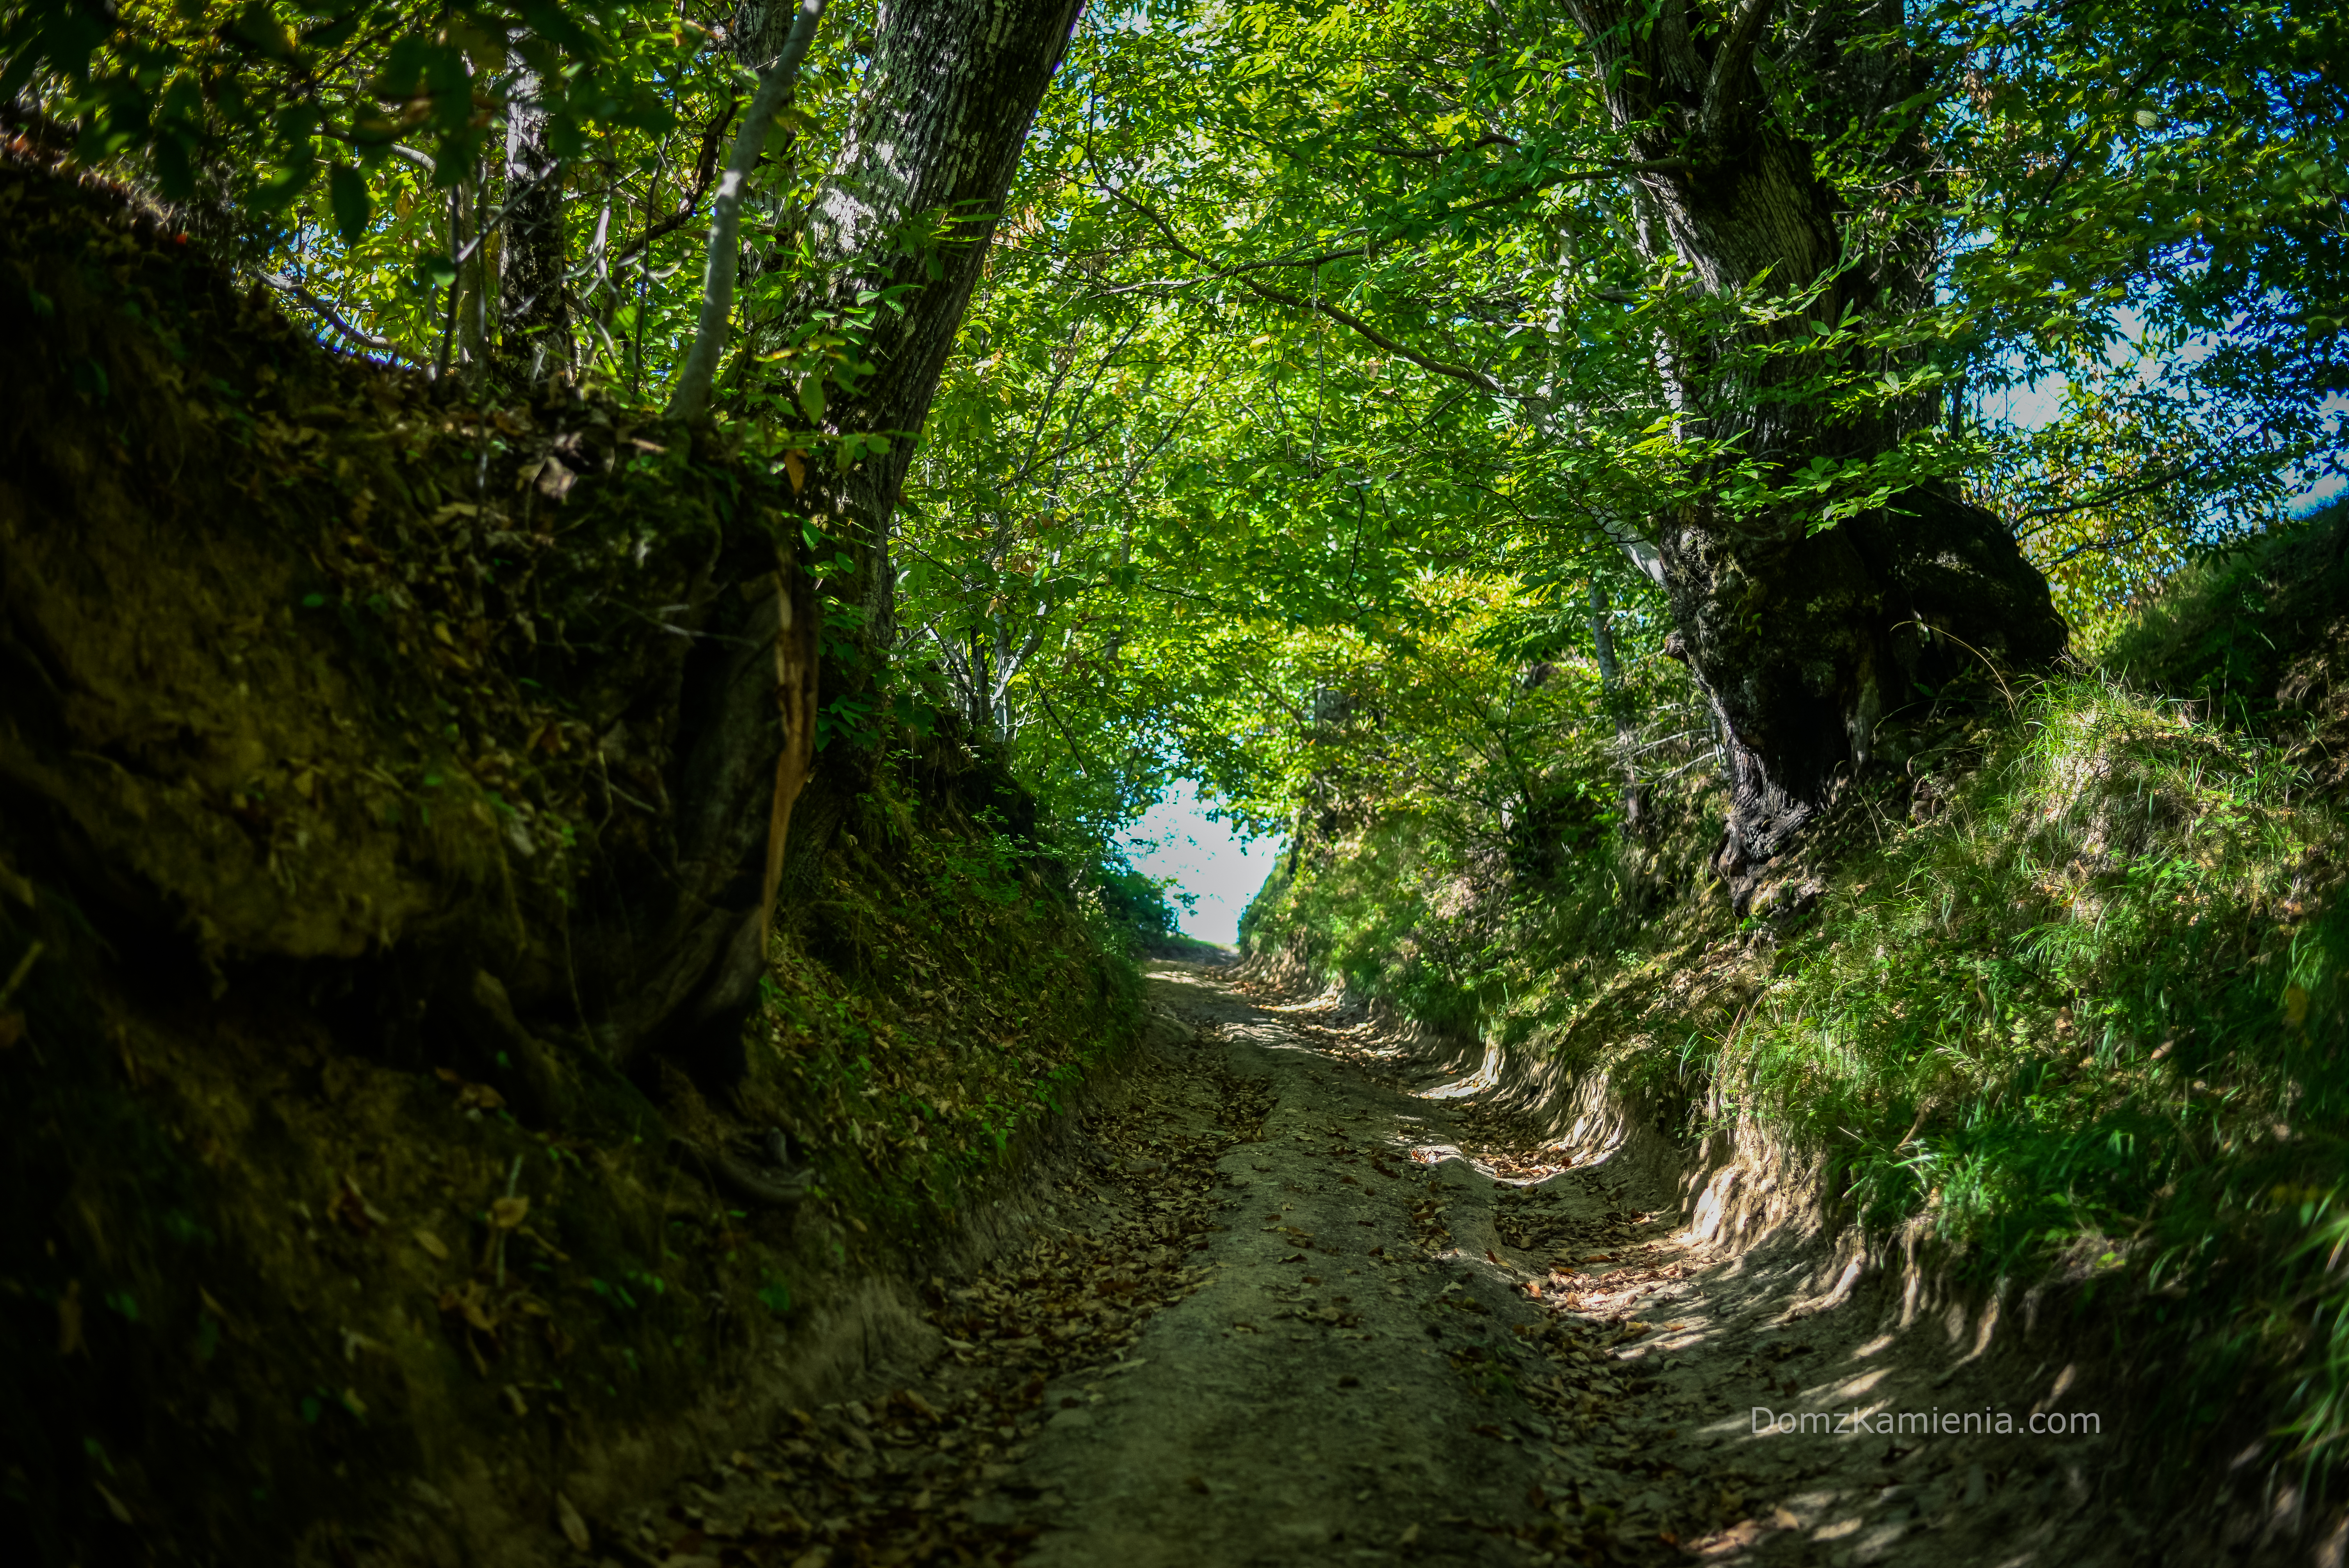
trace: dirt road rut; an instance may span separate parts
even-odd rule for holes
[[[1237,1568],[1257,1564],[1622,1563],[2123,1564],[2160,1557],[2127,1514],[2094,1496],[2100,1438],[1853,1431],[1856,1416],[1992,1408],[1956,1334],[1897,1336],[1815,1297],[1814,1259],[1710,1254],[1693,1242],[1668,1191],[1643,1189],[1604,1157],[1578,1164],[1489,1108],[1482,1083],[1434,1074],[1361,1017],[1243,986],[1214,969],[1165,965],[1152,974],[1163,1021],[1123,1100],[1089,1117],[1081,1166],[1033,1197],[1033,1241],[971,1280],[931,1282],[946,1356],[859,1400],[824,1408],[623,1532],[627,1555],[662,1563],[1029,1563],[1039,1568]]]

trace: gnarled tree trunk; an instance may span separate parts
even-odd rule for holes
[[[834,432],[887,432],[893,446],[840,477],[818,479],[811,499],[856,550],[864,637],[875,648],[894,641],[894,581],[887,538],[895,499],[961,319],[1037,108],[1066,46],[1081,0],[882,0],[863,104],[844,150],[807,217],[810,247],[826,271],[816,286],[794,302],[782,328],[818,314],[850,312],[862,295],[907,283],[919,285],[906,310],[880,312],[863,350],[879,371],[827,405],[824,424]],[[901,246],[914,226],[936,218],[952,222],[934,252]]]
[[[1741,911],[1802,829],[1871,758],[1878,720],[1922,683],[1939,685],[1972,659],[2032,665],[2055,658],[2067,638],[2044,583],[1998,519],[1939,487],[1923,487],[1821,533],[1807,512],[1740,513],[1716,500],[1653,521],[1653,552],[1633,552],[1663,588],[1678,629],[1671,651],[1686,659],[1725,729],[1733,805],[1719,866]],[[1855,416],[1795,392],[1794,380],[1817,373],[1818,356],[1752,352],[1808,335],[1812,324],[1867,318],[1930,298],[1921,235],[1898,235],[1843,272],[1850,227],[1802,133],[1779,120],[1759,73],[1774,4],[1757,0],[1709,18],[1680,0],[1651,9],[1616,0],[1567,0],[1605,77],[1612,115],[1647,170],[1637,176],[1640,246],[1651,261],[1678,260],[1708,294],[1729,296],[1765,278],[1783,294],[1827,279],[1807,316],[1673,346],[1661,369],[1688,436],[1726,442],[1769,469],[1797,470],[1821,456],[1841,463],[1881,454],[1935,416],[1931,396],[1882,401]],[[1798,48],[1830,101],[1821,124],[1875,126],[1925,83],[1913,56],[1880,37],[1901,21],[1897,0],[1826,5],[1803,20]],[[1893,139],[1890,159],[1921,179],[1928,163],[1912,130]]]

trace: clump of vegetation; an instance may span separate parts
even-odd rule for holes
[[[1018,786],[993,766],[963,764],[964,778],[950,790],[921,784],[950,743],[932,740],[883,754],[814,882],[796,897],[781,930],[748,1044],[748,1072],[732,1099],[745,1121],[784,1125],[813,1151],[822,1191],[849,1195],[858,1214],[916,1244],[1007,1170],[1033,1132],[1063,1110],[1090,1074],[1133,1037],[1140,1017],[1139,980],[1122,956],[1131,932],[1081,909],[1064,862],[1037,840],[1012,832],[998,802],[1017,799]]]
[[[1982,1276],[2094,1278],[2114,1308],[2144,1317],[2147,1350],[2192,1369],[2173,1396],[2203,1420],[2217,1418],[2214,1394],[2248,1377],[2267,1381],[2295,1449],[2326,1464],[2349,1452],[2342,1171],[2349,1159],[2349,913],[2340,897],[2349,825],[2327,741],[2338,621],[2319,607],[2323,573],[2349,529],[2338,511],[2200,568],[2117,640],[2114,665],[2003,688],[1988,678],[1951,691],[1906,733],[1903,762],[1848,794],[1770,912],[1738,920],[1704,861],[1720,820],[1712,780],[1651,797],[1647,831],[1586,846],[1544,880],[1477,865],[1429,812],[1390,813],[1301,845],[1248,915],[1250,942],[1440,1024],[1601,1073],[1682,1137],[1743,1120],[1816,1164],[1850,1219],[1877,1229],[1919,1225]]]

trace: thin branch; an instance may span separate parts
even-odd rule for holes
[[[406,364],[421,367],[423,363],[402,346],[387,339],[368,335],[352,325],[335,307],[308,292],[289,275],[264,272],[259,274],[262,281],[306,308],[344,337],[368,349],[392,356]]]
[[[648,248],[652,242],[683,227],[698,214],[699,204],[716,174],[718,149],[740,104],[739,98],[731,98],[703,133],[702,149],[695,166],[695,182],[670,214],[657,221],[650,221],[634,243],[619,251],[611,259],[611,265],[620,267]]]
[[[1465,144],[1420,149],[1378,146],[1367,150],[1370,153],[1379,156],[1410,159],[1440,159],[1450,154],[1495,145],[1516,148],[1520,145],[1516,139],[1495,132]]]
[[[756,168],[772,122],[793,94],[798,70],[809,49],[824,9],[826,0],[802,0],[779,58],[761,74],[761,85],[744,121],[713,203],[701,308],[697,332],[666,415],[674,421],[696,418],[708,407],[716,365],[725,345],[740,262],[739,236],[743,190]]]
[[[2187,464],[2168,469],[2080,500],[2044,507],[2019,514],[2013,520],[2016,523],[2033,522],[2136,498],[2186,477],[2193,471],[2194,465]],[[2029,533],[2041,531],[2033,528]],[[2017,537],[2029,537],[2028,533]]]
[[[1623,175],[1653,172],[1687,172],[1694,165],[1686,158],[1671,157],[1662,159],[1618,160],[1585,169],[1554,171],[1512,191],[1444,209],[1433,215],[1437,222],[1452,216],[1520,201],[1560,184],[1609,179]]]
[[[2119,550],[2133,546],[2140,541],[2142,534],[2136,530],[2113,538],[2083,542],[2064,551],[2050,562],[2050,566],[2064,564],[2085,553]]]
[[[1517,401],[1521,396],[1475,367],[1439,360],[1409,348],[1355,315],[1324,301],[1306,298],[1241,277],[1233,280],[1258,297],[1295,309],[1319,313],[1344,325],[1376,346],[1430,372],[1467,382],[1494,396]],[[1207,259],[1184,243],[1162,217],[1145,204],[1119,190],[1109,192],[1135,210],[1159,230],[1171,249],[1203,266],[1211,266]]]

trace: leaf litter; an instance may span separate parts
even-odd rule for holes
[[[1216,1162],[1251,1136],[1266,1108],[1261,1086],[1228,1077],[1216,1086],[1221,1126],[1191,1132],[1164,1117],[1164,1064],[1145,1058],[1132,1073],[1126,1100],[1079,1118],[1080,1167],[1055,1185],[1049,1208],[1070,1211],[1030,1243],[959,1278],[933,1275],[923,1295],[947,1352],[921,1377],[866,1397],[790,1412],[768,1442],[735,1453],[681,1487],[672,1500],[618,1523],[587,1522],[596,1550],[628,1563],[674,1568],[817,1568],[817,1564],[1008,1563],[1019,1560],[1042,1526],[1021,1512],[1015,1467],[1046,1423],[1079,1400],[1047,1401],[1048,1385],[1080,1370],[1112,1377],[1144,1364],[1124,1354],[1149,1318],[1198,1289],[1209,1274],[1191,1262],[1225,1210]],[[566,1502],[560,1526],[568,1538],[577,1513]]]

